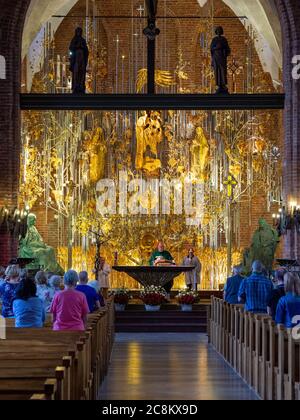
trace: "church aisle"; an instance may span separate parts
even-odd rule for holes
[[[112,359],[108,376],[103,385],[101,395],[101,400],[233,400],[252,400],[257,399],[255,395],[248,387],[207,344],[207,336],[203,334],[129,334],[117,334]]]

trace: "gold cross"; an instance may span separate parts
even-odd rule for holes
[[[227,186],[227,194],[229,198],[232,198],[234,190],[234,189],[237,185],[238,184],[236,180],[235,179],[232,174],[229,174],[227,179],[224,181],[224,185]]]

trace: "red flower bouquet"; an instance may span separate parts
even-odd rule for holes
[[[152,286],[145,288],[143,292],[141,292],[140,297],[144,304],[150,306],[158,306],[166,302],[166,293],[164,289],[160,287]]]
[[[126,289],[117,289],[116,291],[112,292],[112,296],[114,297],[114,303],[116,304],[123,305],[127,305],[131,297]]]
[[[185,291],[181,291],[176,297],[177,300],[180,305],[192,305],[196,303],[199,299],[199,296],[197,292],[193,291],[183,290]]]

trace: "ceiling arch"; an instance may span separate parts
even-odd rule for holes
[[[277,11],[274,0],[223,0],[224,3],[231,8],[237,16],[248,16],[248,22],[257,30],[258,40],[256,47],[257,51],[264,69],[271,74],[274,83],[279,80],[278,69],[282,67],[281,27]],[[52,30],[54,34],[64,18],[52,18],[53,15],[65,15],[69,13],[78,0],[31,0],[26,19],[23,34],[22,59],[29,53],[30,60],[34,67],[32,70],[28,68],[28,75],[35,72],[40,67],[40,61],[37,57],[39,48],[42,48],[41,33],[46,22],[51,22]],[[207,3],[207,0],[198,0],[199,5],[202,7]],[[31,78],[29,76],[29,84]]]
[[[280,22],[276,6],[274,0],[223,0],[224,3],[231,8],[234,13],[238,16],[247,16],[249,24],[257,31],[258,41],[255,45],[263,67],[265,71],[270,73],[275,84],[279,80],[278,69],[282,69],[282,43]],[[202,8],[207,2],[207,0],[197,0]]]

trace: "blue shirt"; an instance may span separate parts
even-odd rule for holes
[[[293,319],[296,315],[300,317],[300,297],[296,296],[291,293],[289,293],[280,299],[277,306],[276,317],[276,323],[285,325],[286,328],[292,328],[300,323],[300,319],[293,323]]]
[[[78,285],[76,288],[76,290],[85,294],[88,304],[90,312],[94,312],[97,308],[96,306],[96,302],[100,301],[100,297],[95,290],[95,289],[87,285]]]
[[[230,304],[238,304],[238,294],[241,284],[244,279],[245,278],[239,275],[234,275],[236,276],[229,277],[225,286],[224,290],[226,293],[225,297],[225,301],[229,303]]]
[[[285,296],[285,289],[284,284],[281,284],[278,286],[272,291],[268,305],[269,308],[270,306],[271,311],[271,315],[274,321],[275,321],[276,315],[277,306],[280,299]]]
[[[18,285],[18,283],[12,283],[6,282],[0,286],[0,296],[2,299],[2,316],[5,318],[12,318],[14,317],[13,308],[13,301],[15,297],[15,291]]]
[[[245,310],[250,312],[257,313],[267,313],[267,308],[273,289],[274,289],[272,281],[267,278],[261,273],[253,273],[250,277],[246,278],[241,284],[238,295],[241,300],[245,303]]]
[[[14,300],[13,305],[13,309],[15,317],[15,324],[16,328],[42,328],[45,320],[45,314],[44,305],[42,301],[37,297],[32,297],[27,300],[19,299]]]

